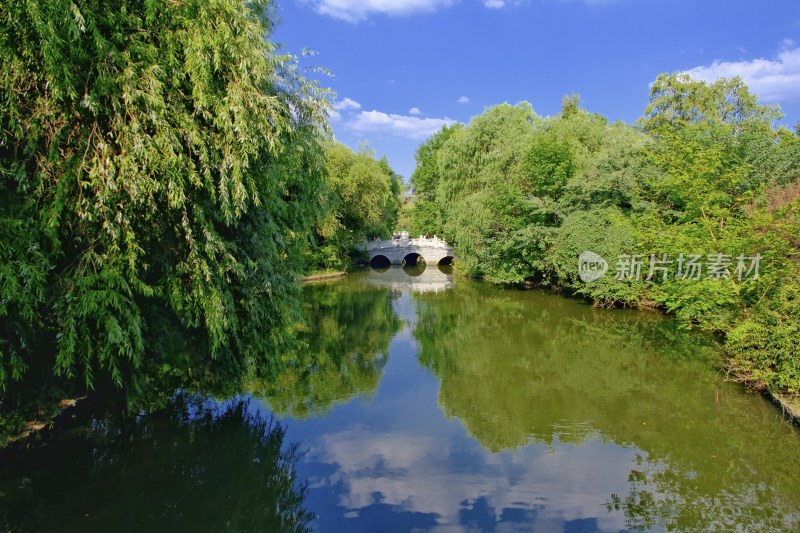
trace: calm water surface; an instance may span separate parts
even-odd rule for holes
[[[72,424],[28,449],[0,453],[0,530],[83,531],[271,531],[312,529],[320,531],[532,531],[576,533],[635,531],[800,531],[800,436],[767,401],[723,380],[715,368],[719,351],[707,338],[679,331],[671,321],[649,312],[597,310],[572,300],[539,292],[505,290],[453,277],[436,267],[405,271],[394,267],[382,272],[372,271],[304,288],[308,347],[290,367],[268,382],[254,381],[238,395],[223,401],[181,392],[168,409],[122,418],[80,412]]]

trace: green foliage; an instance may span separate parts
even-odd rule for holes
[[[335,270],[344,268],[348,264],[354,244],[376,237],[387,238],[395,228],[399,214],[403,189],[401,177],[393,172],[385,158],[376,161],[373,152],[366,148],[354,152],[342,144],[329,141],[325,147],[327,169],[322,204],[326,209],[319,217],[315,227],[316,239],[308,262],[311,269]]]
[[[732,370],[740,375],[752,380],[758,385],[795,394],[800,393],[800,201],[795,200],[790,206],[776,213],[779,221],[767,227],[759,228],[772,247],[773,272],[750,298],[752,305],[745,311],[743,319],[728,333],[726,347],[730,357]]]
[[[616,259],[620,254],[637,254],[637,231],[633,224],[619,209],[611,207],[584,211],[578,211],[568,216],[560,227],[554,239],[549,258],[555,271],[555,278],[566,287],[599,303],[610,305],[615,303],[634,304],[643,299],[646,289],[643,281],[616,279]],[[609,264],[609,271],[603,278],[586,284],[578,278],[578,256],[585,251],[591,251],[606,259]]]
[[[729,217],[739,216],[744,205],[752,201],[761,186],[771,181],[784,182],[785,177],[767,175],[764,167],[775,167],[774,154],[785,150],[778,141],[778,133],[770,127],[782,115],[777,107],[761,105],[740,79],[722,80],[709,84],[694,80],[685,75],[660,75],[652,88],[650,102],[639,124],[642,130],[657,140],[651,153],[652,161],[666,174],[658,187],[669,208],[683,213],[683,220],[708,219],[726,221]]]
[[[578,176],[568,181],[560,199],[566,211],[587,210],[594,208],[615,206],[628,213],[652,212],[655,208],[652,190],[661,175],[660,171],[650,162],[646,156],[653,141],[650,137],[622,123],[614,123],[604,130],[604,142],[584,164]]]
[[[40,326],[39,310],[44,301],[48,273],[51,267],[47,252],[37,240],[35,213],[31,204],[9,193],[4,181],[0,185],[2,193],[0,204],[0,390],[5,392],[9,378],[20,381],[28,365],[26,358],[31,346],[35,345]]]
[[[759,384],[774,390],[784,390],[796,395],[800,390],[800,288],[795,284],[781,286],[769,300],[751,310],[748,317],[729,332],[727,339],[726,348],[732,355],[732,368],[742,375],[748,376]]]
[[[575,162],[571,150],[570,145],[566,142],[546,133],[539,133],[533,137],[530,147],[526,156],[526,162],[525,171],[531,181],[530,192],[536,196],[547,196],[553,198],[559,196],[563,188],[575,173]]]
[[[438,159],[439,150],[452,134],[463,127],[458,124],[450,126],[444,126],[429,139],[419,146],[415,154],[416,166],[410,180],[412,189],[415,199],[409,212],[410,223],[407,229],[411,235],[439,235],[443,234],[444,215],[436,203],[436,193],[440,175]]]
[[[437,199],[440,204],[479,192],[501,182],[517,185],[525,179],[524,155],[533,133],[533,126],[539,119],[529,104],[524,102],[516,105],[503,104],[490,108],[483,114],[473,119],[467,127],[459,128],[452,132],[441,147],[441,153],[437,157],[438,170],[441,176],[437,184]],[[451,228],[458,227],[461,221],[452,221]]]
[[[325,93],[300,75],[294,58],[280,54],[268,39],[274,23],[270,1],[120,2],[113,4],[49,0],[40,2],[4,2],[0,22],[0,272],[0,388],[19,378],[29,361],[66,378],[81,376],[88,388],[102,375],[121,385],[136,375],[144,360],[151,310],[174,316],[179,327],[203,340],[211,356],[239,368],[250,360],[264,361],[290,337],[287,328],[298,314],[295,283],[310,227],[316,217],[324,166],[319,140],[328,104]]]
[[[436,222],[455,249],[460,271],[498,283],[543,283],[567,289],[599,304],[659,307],[675,315],[681,325],[723,335],[730,330],[731,367],[760,383],[799,392],[796,318],[790,308],[798,278],[796,272],[799,228],[796,222],[796,199],[800,191],[800,136],[773,123],[782,116],[778,107],[761,104],[739,78],[706,83],[681,74],[662,75],[654,82],[646,111],[635,127],[619,123],[609,124],[604,117],[582,110],[578,95],[565,96],[560,115],[539,119],[527,105],[491,107],[467,125],[443,130],[420,147],[413,182],[424,194],[414,213],[431,228]],[[723,279],[678,279],[675,262],[683,254],[700,256],[704,265],[718,253],[731,257],[732,264]],[[592,250],[609,262],[605,277],[587,284],[578,278],[578,256]],[[621,254],[638,255],[642,265],[638,279],[617,279],[617,261]],[[734,270],[739,256],[751,257],[760,254],[759,279],[740,279]],[[671,276],[650,272],[650,256],[662,259],[665,254],[672,263]]]
[[[650,101],[639,123],[646,132],[657,135],[669,130],[678,130],[694,123],[737,125],[756,123],[768,126],[783,115],[776,105],[763,105],[759,103],[755,94],[751,93],[741,78],[721,79],[709,84],[703,81],[693,79],[687,74],[660,74],[651,88]]]
[[[519,256],[521,249],[516,245],[506,245],[506,239],[524,229],[526,221],[518,219],[517,212],[526,216],[528,199],[525,192],[531,187],[525,171],[527,149],[533,135],[533,125],[539,120],[528,103],[513,106],[505,104],[491,108],[468,125],[453,132],[443,144],[437,157],[439,177],[436,193],[436,201],[444,218],[443,235],[457,245],[461,268],[468,273],[503,282],[520,280],[520,273],[496,268],[512,260],[519,268],[528,258]]]

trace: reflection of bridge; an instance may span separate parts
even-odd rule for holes
[[[450,289],[454,286],[454,278],[449,267],[428,266],[423,265],[419,266],[400,268],[396,266],[378,270],[370,269],[367,278],[367,282],[372,285],[393,290],[417,292],[439,292]]]
[[[431,265],[448,264],[454,259],[453,250],[443,239],[437,237],[429,238],[420,236],[416,239],[409,238],[407,233],[403,233],[394,239],[368,242],[361,245],[361,249],[367,251],[371,265],[377,266],[381,264],[405,265],[416,265],[419,261]]]

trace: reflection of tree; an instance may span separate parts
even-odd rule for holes
[[[639,418],[642,404],[657,398],[671,404],[670,392],[661,381],[665,366],[679,370],[681,363],[651,356],[666,342],[658,339],[670,333],[667,323],[650,315],[618,313],[615,320],[609,312],[598,311],[572,301],[529,292],[506,291],[475,284],[459,284],[451,291],[440,295],[418,296],[422,315],[414,333],[420,345],[420,360],[441,378],[440,402],[448,415],[458,416],[473,435],[492,452],[524,445],[533,437],[548,444],[557,436],[560,441],[579,442],[605,425],[616,426],[630,419],[632,435],[642,431]],[[675,357],[703,347],[699,337],[673,335],[674,345],[670,351]],[[673,382],[670,387],[681,388],[681,384]]]
[[[652,491],[647,490],[646,479],[646,474],[640,470],[635,469],[630,472],[628,479],[630,486],[629,492],[624,499],[615,493],[611,495],[610,501],[605,504],[608,512],[618,511],[624,509],[626,520],[626,527],[638,530],[646,530],[655,526],[660,519],[669,519],[669,511],[665,501],[657,501]],[[637,453],[635,461],[639,467],[646,459]]]
[[[304,307],[306,326],[302,334],[304,347],[284,358],[284,367],[269,379],[256,381],[250,385],[256,395],[266,397],[274,410],[279,414],[300,417],[324,413],[335,403],[348,400],[358,393],[372,391],[376,388],[388,356],[388,348],[391,338],[402,326],[392,307],[392,296],[389,290],[375,290],[349,280],[340,280],[335,283],[309,285],[304,288]]]
[[[135,418],[83,421],[73,429],[65,429],[55,436],[56,442],[30,450],[6,450],[0,461],[0,529],[18,531],[308,531],[312,515],[302,507],[306,489],[295,480],[295,465],[299,456],[296,445],[288,446],[284,443],[285,430],[279,423],[258,414],[247,401],[238,400],[223,404],[207,404],[194,397],[179,396],[169,410]]]
[[[642,449],[647,468],[637,468],[631,479],[631,493],[611,500],[612,509],[626,510],[632,527],[648,528],[657,520],[680,529],[714,527],[714,501],[739,510],[730,514],[732,524],[746,523],[746,515],[765,528],[792,509],[800,509],[800,483],[786,465],[796,464],[795,455],[799,442],[798,434],[774,422],[778,415],[769,405],[758,403],[708,369],[717,355],[713,341],[677,330],[671,322],[651,313],[596,310],[576,302],[539,293],[504,290],[465,282],[444,294],[415,295],[421,315],[414,333],[420,347],[419,359],[441,379],[439,401],[446,415],[460,418],[466,429],[489,450],[513,449],[531,442],[581,444],[590,436]]]
[[[751,479],[740,478],[733,486],[733,490],[723,482],[717,487],[704,487],[696,481],[700,472],[686,471],[674,462],[656,461],[637,455],[636,465],[628,476],[629,488],[627,495],[612,494],[606,505],[607,512],[624,512],[628,528],[644,530],[660,524],[670,531],[739,531],[768,532],[797,531],[800,526],[800,518],[797,513],[797,501],[788,502],[777,488],[754,472]],[[730,464],[731,470],[738,470],[743,466]]]

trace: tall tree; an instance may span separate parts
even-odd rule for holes
[[[416,166],[410,180],[414,198],[410,214],[411,224],[409,229],[412,235],[432,234],[443,234],[444,212],[438,205],[436,201],[436,192],[441,176],[437,160],[440,149],[455,132],[463,128],[459,123],[451,126],[446,125],[418,147],[415,154]]]
[[[297,314],[294,282],[322,183],[323,161],[318,139],[328,105],[325,94],[299,74],[293,58],[281,54],[268,39],[275,23],[270,0],[234,0],[173,2],[124,0],[115,3],[65,0],[3,1],[0,10],[0,221],[0,389],[33,364],[64,377],[81,376],[90,387],[99,372],[121,384],[142,365],[150,313],[169,314],[185,330],[206,340],[211,356],[240,366],[248,357],[264,360],[286,340],[285,328]]]
[[[395,228],[398,218],[402,188],[402,180],[390,167],[386,158],[376,160],[372,151],[366,146],[354,152],[341,143],[329,142],[325,147],[327,162],[323,203],[325,207],[316,224],[316,241],[310,262],[312,268],[335,269],[343,268],[347,263],[354,244],[364,239],[377,237],[386,238]]]

